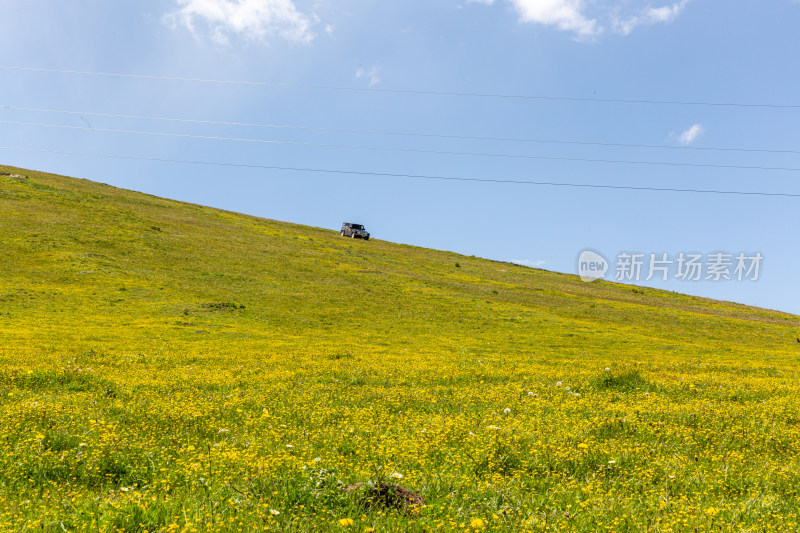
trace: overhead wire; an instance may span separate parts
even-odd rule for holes
[[[239,85],[400,94],[562,101],[577,102],[736,107],[755,108],[800,109],[800,104],[785,104],[660,100],[609,98],[585,98],[561,96],[442,91],[353,87],[272,82],[214,79],[88,71],[0,65],[0,69],[80,75]],[[284,167],[280,166],[145,157],[0,146],[0,149],[92,157],[98,157],[159,162],[326,173],[493,183],[507,183],[550,186],[735,195],[782,197],[800,197],[800,194],[663,187],[626,186],[618,185],[551,182],[376,172],[315,168]],[[800,168],[629,160],[574,158],[520,154],[506,154],[431,150],[407,148],[384,147],[229,137],[74,126],[25,122],[0,121],[7,124],[144,135],[153,135],[239,142],[247,142],[337,148],[491,157],[499,157],[605,163],[701,167],[758,170],[799,171]],[[353,133],[462,139],[586,145],[616,147],[676,149],[776,153],[800,153],[798,150],[781,150],[711,147],[699,147],[569,141],[546,139],[532,139],[383,131],[215,121],[71,111],[1,106],[5,109],[135,119],[154,120],[236,126],[246,126]]]
[[[221,121],[140,115],[105,113],[86,111],[78,111],[36,108],[2,105],[0,109],[57,114],[140,120],[159,121],[194,124],[232,126],[342,133],[448,139],[553,144],[631,148],[662,149],[696,151],[748,152],[759,153],[786,154],[800,154],[800,150],[778,149],[766,149],[731,147],[705,147],[615,143],[550,139],[442,134],[438,133],[405,132],[364,129],[331,128],[293,125]]]
[[[350,149],[376,151],[427,154],[521,159],[555,161],[560,161],[659,166],[710,168],[748,170],[781,171],[795,172],[800,171],[800,167],[781,167],[767,166],[677,162],[588,158],[535,155],[523,154],[509,154],[439,150],[391,147],[381,147],[327,143],[314,143],[302,141],[295,141],[243,138],[176,133],[102,128],[83,126],[37,123],[0,120],[0,124],[5,124],[99,132],[195,139],[222,141],[255,143],[277,145],[286,145],[340,149]]]
[[[97,153],[75,152],[24,147],[0,146],[1,150],[57,154],[64,155],[171,163],[244,168],[285,171],[384,177],[467,182],[493,183],[580,188],[664,192],[748,196],[800,198],[800,193],[746,191],[661,187],[634,186],[540,181],[517,180],[493,178],[478,178],[416,174],[376,172],[336,169],[295,167],[268,165],[174,159]]]
[[[554,101],[601,103],[643,104],[658,105],[726,107],[780,109],[800,109],[800,104],[749,103],[640,99],[576,97],[545,95],[514,94],[404,89],[307,84],[259,81],[233,80],[157,75],[88,71],[9,65],[0,65],[0,69],[20,71],[55,73],[76,75],[173,81],[234,85],[343,91],[351,92],[443,96]]]

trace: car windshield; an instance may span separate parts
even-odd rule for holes
[[[353,224],[352,227],[353,229],[362,230],[364,229],[363,225],[357,224]]]

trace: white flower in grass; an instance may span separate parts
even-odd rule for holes
[[[503,411],[503,413],[507,415],[511,413],[511,409],[509,408],[505,408]]]
[[[392,472],[390,475],[391,478],[397,479],[401,479],[405,476],[404,475],[398,472]]]

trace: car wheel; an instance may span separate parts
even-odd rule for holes
[[[368,241],[369,239],[369,237],[365,237],[365,240]]]
[[[340,231],[340,233],[343,238],[345,236],[345,232],[343,231],[344,230]]]
[[[355,239],[356,237],[356,235],[354,231],[351,235],[351,238]]]

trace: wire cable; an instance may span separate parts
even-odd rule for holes
[[[782,167],[731,165],[704,163],[664,162],[633,160],[599,159],[533,155],[451,151],[389,147],[378,147],[359,145],[347,145],[327,143],[316,143],[296,141],[209,136],[188,134],[117,129],[97,128],[81,126],[35,123],[0,120],[0,124],[5,124],[87,131],[106,133],[115,133],[222,141],[315,147],[343,149],[445,155],[503,158],[538,160],[640,165],[711,168],[746,170],[784,171],[799,172],[800,167]]]
[[[334,169],[293,167],[253,164],[188,160],[108,154],[75,152],[24,147],[16,147],[0,146],[0,150],[16,151],[103,158],[184,164],[243,168],[316,173],[405,178],[467,182],[494,183],[579,188],[666,192],[674,192],[708,194],[750,196],[800,198],[800,193],[777,193],[750,191],[742,191],[632,186],[597,184],[515,180],[494,178],[476,178],[415,174],[376,172]]]
[[[160,121],[195,124],[250,127],[325,132],[397,136],[467,140],[533,143],[612,147],[681,150],[766,153],[783,154],[800,154],[800,150],[758,149],[723,147],[703,147],[614,143],[543,139],[504,137],[492,137],[430,133],[407,132],[319,127],[257,123],[217,121],[198,119],[186,119],[170,117],[161,117],[63,110],[7,106],[0,106],[0,109],[83,116],[81,115],[109,118]]]
[[[667,105],[782,109],[800,109],[800,104],[779,104],[665,100],[607,98],[598,98],[511,94],[401,89],[384,89],[372,87],[356,87],[257,81],[229,80],[183,77],[86,71],[6,65],[0,65],[0,69],[9,70],[106,77],[192,82],[218,84],[288,88],[294,88],[356,92],[366,92],[392,94],[425,95],[529,100],[604,103]]]

